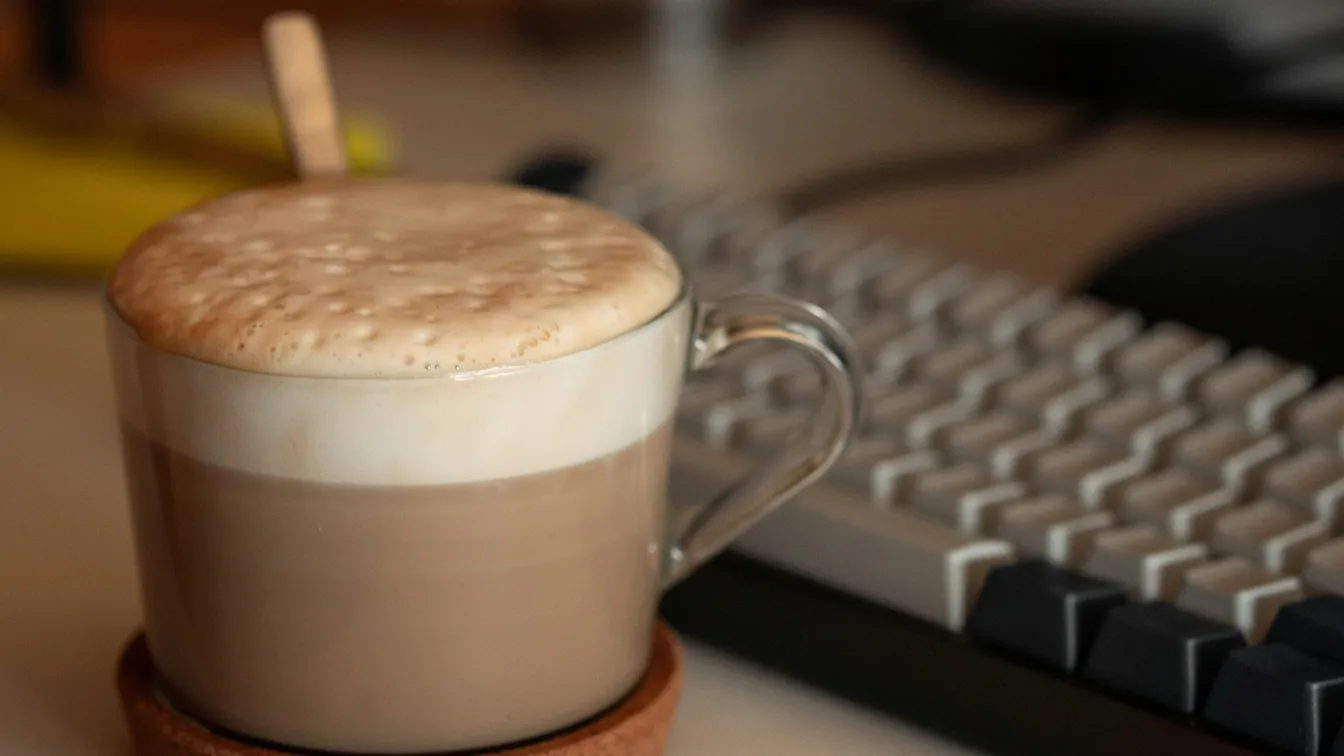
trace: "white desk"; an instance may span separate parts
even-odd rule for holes
[[[599,146],[620,164],[648,164],[685,186],[768,187],[834,164],[876,155],[1030,137],[1052,123],[1059,113],[972,93],[922,69],[865,31],[803,18],[789,21],[743,54],[713,93],[693,95],[648,89],[638,73],[611,61],[531,64],[426,32],[368,30],[332,36],[339,87],[345,104],[378,109],[401,127],[407,172],[490,177],[543,142],[561,139]],[[129,752],[110,681],[115,654],[138,622],[139,612],[96,295],[92,288],[42,288],[0,284],[0,752],[8,756],[112,756]],[[1014,180],[949,187],[862,202],[839,213],[881,231],[898,230],[907,239],[1056,282],[1070,279],[1124,233],[1246,181],[1301,175],[1324,163],[1331,147],[1302,140],[1138,125],[1125,126],[1070,163]],[[693,646],[689,652],[686,685],[668,756],[767,754],[963,754],[969,752],[902,723],[872,714]],[[260,61],[243,59],[205,67],[163,85],[262,95]]]

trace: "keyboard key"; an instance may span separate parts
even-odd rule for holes
[[[1344,462],[1336,452],[1317,447],[1310,447],[1274,461],[1265,470],[1263,488],[1266,496],[1282,500],[1332,524],[1340,522],[1340,504],[1344,497]]]
[[[989,574],[967,622],[966,634],[976,641],[1018,653],[1062,671],[1073,671],[1085,656],[1107,613],[1125,602],[1125,590],[1121,586],[1060,568],[1043,561],[1034,560],[995,568]]]
[[[989,331],[995,320],[1030,293],[1027,284],[1019,278],[1004,273],[981,278],[948,309],[947,320],[952,327],[960,331],[984,335]]]
[[[1029,347],[1041,356],[1063,358],[1083,371],[1099,370],[1104,360],[1117,348],[1136,336],[1141,331],[1142,321],[1137,313],[1116,310],[1100,302],[1079,298],[1070,301],[1033,328],[1027,341]]]
[[[1205,719],[1221,727],[1294,754],[1324,756],[1344,717],[1344,664],[1310,656],[1284,643],[1264,643],[1233,651],[1219,670],[1202,714]]]
[[[898,268],[906,262],[904,253],[888,240],[875,240],[865,244],[826,272],[825,302],[829,304],[841,300],[856,300],[864,284]]]
[[[943,446],[951,459],[962,462],[990,463],[995,452],[1005,444],[1038,430],[1036,426],[1020,415],[1006,411],[995,411],[951,426],[945,435]]]
[[[1016,351],[1005,349],[997,353],[989,359],[968,370],[961,378],[957,390],[962,399],[969,405],[979,408],[985,407],[991,404],[994,393],[1005,382],[1021,375],[1027,369],[1027,363],[1023,356]]]
[[[921,283],[911,292],[906,304],[906,312],[915,320],[929,320],[937,318],[954,300],[972,288],[977,279],[973,266],[964,264],[956,264],[940,272],[935,276]]]
[[[1279,612],[1267,636],[1267,642],[1285,643],[1307,654],[1344,664],[1344,597],[1328,595],[1309,598],[1284,607]]]
[[[963,464],[922,473],[913,481],[910,496],[911,506],[915,511],[967,533],[992,532],[995,527],[997,510],[1007,503],[1021,499],[1026,493],[1025,486],[1017,482],[1001,483],[993,479],[986,468],[971,464]]]
[[[940,448],[944,446],[944,440],[951,429],[975,416],[976,409],[966,401],[953,400],[919,413],[909,419],[905,429],[906,442],[913,448]]]
[[[1043,451],[1032,462],[1031,479],[1034,488],[1045,493],[1060,493],[1076,496],[1084,507],[1094,509],[1104,506],[1112,489],[1128,480],[1139,476],[1146,470],[1146,463],[1094,438],[1086,438]]]
[[[1270,571],[1285,574],[1294,574],[1300,571],[1308,552],[1329,538],[1329,528],[1326,524],[1279,502],[1264,499],[1234,508],[1221,515],[1214,523],[1209,542],[1215,553],[1244,556]]]
[[[1086,510],[1069,497],[1056,494],[1034,497],[1007,504],[1000,509],[995,535],[1011,542],[1026,556],[1044,558],[1055,564],[1071,568],[1079,568],[1090,553],[1094,535],[1116,526],[1116,518],[1111,512]]]
[[[1091,552],[1084,565],[1084,571],[1097,577],[1116,581],[1126,586],[1137,601],[1174,600],[1181,587],[1184,573],[1190,568],[1207,560],[1209,551],[1203,543],[1180,543],[1151,525],[1133,525],[1100,532],[1095,536]]]
[[[1200,417],[1190,406],[1173,406],[1150,391],[1130,391],[1103,400],[1083,410],[1082,425],[1084,431],[1115,445],[1155,460],[1164,459],[1173,439],[1193,426]]]
[[[909,614],[952,631],[960,631],[990,569],[1014,561],[1014,549],[1005,541],[969,536],[903,508],[878,509],[838,492],[827,491],[822,496],[803,497],[767,516],[735,542],[734,548],[765,562],[789,564],[790,569],[826,584],[842,584],[847,592]],[[808,549],[798,549],[800,543],[810,544]]]
[[[1022,346],[1033,328],[1056,311],[1060,304],[1058,296],[1048,290],[1037,290],[1009,306],[995,317],[989,329],[990,342],[1000,347],[1009,348]]]
[[[997,447],[993,452],[990,463],[995,476],[1005,480],[1029,478],[1035,462],[1041,455],[1059,444],[1059,434],[1046,429],[1041,429],[1013,439]]]
[[[932,451],[915,449],[897,458],[882,458],[873,464],[868,474],[869,486],[867,493],[872,502],[886,506],[902,506],[908,503],[912,486],[918,479],[919,475],[938,469],[942,463],[938,455]]]
[[[949,402],[954,398],[952,393],[943,388],[920,384],[893,387],[889,390],[871,398],[866,407],[867,412],[866,419],[868,427],[880,427],[898,431],[917,415]]]
[[[945,340],[945,335],[938,325],[932,322],[922,322],[914,325],[898,337],[887,342],[874,356],[872,371],[874,375],[885,381],[898,382],[906,380],[908,369],[916,359],[942,348]]]
[[[901,379],[935,383],[950,387],[956,387],[966,372],[992,358],[996,351],[994,347],[982,339],[974,336],[963,336],[951,341],[940,347],[914,359],[901,375]]]
[[[1185,581],[1176,603],[1182,609],[1237,628],[1249,643],[1259,643],[1282,606],[1303,599],[1302,583],[1296,577],[1276,575],[1241,557],[1230,557],[1218,561],[1194,567],[1185,574]]]
[[[1302,573],[1303,582],[1313,591],[1327,592],[1339,596],[1344,596],[1344,538],[1337,538],[1319,545],[1309,551]]]
[[[1206,540],[1212,529],[1213,523],[1236,503],[1236,498],[1229,489],[1180,468],[1169,468],[1160,472],[1139,478],[1128,484],[1119,496],[1118,513],[1123,521],[1156,525],[1178,541]]]
[[[1184,433],[1173,442],[1173,461],[1228,485],[1238,492],[1253,492],[1259,481],[1259,474],[1265,466],[1288,450],[1287,439],[1280,435],[1257,435],[1238,420],[1224,417],[1207,421]]]
[[[1245,646],[1241,633],[1234,628],[1180,609],[1167,602],[1152,602],[1116,607],[1107,614],[1082,672],[1087,679],[1181,713],[1192,714],[1202,706],[1219,668],[1232,652]]]
[[[1068,430],[1073,420],[1089,406],[1099,401],[1110,393],[1110,384],[1103,379],[1078,375],[1067,365],[1055,362],[1044,364],[1023,375],[1004,381],[994,393],[998,405],[1041,420],[1048,426],[1061,432]]]
[[[949,260],[922,253],[909,253],[903,256],[901,264],[877,277],[863,283],[858,290],[860,297],[869,307],[877,309],[896,308],[903,308],[909,297],[924,283],[932,279],[951,264]]]
[[[1240,416],[1252,429],[1263,432],[1274,429],[1278,424],[1281,411],[1288,402],[1301,396],[1311,387],[1314,379],[1312,371],[1304,367],[1296,366],[1260,350],[1249,349],[1211,371],[1200,381],[1196,391],[1197,400],[1214,412]]]
[[[700,435],[703,440],[713,446],[725,448],[737,448],[745,445],[747,438],[746,428],[749,423],[769,416],[779,410],[760,394],[746,394],[728,400],[716,403],[705,410],[700,419]]]
[[[1182,401],[1189,397],[1194,382],[1225,359],[1228,350],[1224,343],[1177,324],[1161,322],[1119,349],[1113,359],[1113,368],[1124,383],[1156,390],[1166,400],[1174,402]]]
[[[1335,451],[1344,450],[1344,446],[1341,442],[1341,435],[1344,430],[1344,379],[1336,379],[1308,395],[1294,405],[1289,412],[1287,423],[1293,437],[1301,443],[1319,445]]]

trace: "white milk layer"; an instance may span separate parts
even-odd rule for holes
[[[584,352],[529,366],[460,376],[382,379],[318,378],[274,375],[224,368],[148,348],[115,322],[109,328],[121,418],[129,427],[175,451],[204,462],[242,472],[311,482],[364,485],[437,485],[487,481],[545,472],[594,460],[628,447],[671,421],[681,385],[691,325],[691,305],[684,303],[649,325]]]

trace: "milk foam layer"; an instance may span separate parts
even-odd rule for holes
[[[125,254],[108,282],[112,307],[148,344],[223,366],[287,375],[359,377],[411,377],[537,362],[584,350],[647,322],[675,301],[682,281],[675,263],[655,240],[612,214],[566,198],[503,185],[382,179],[293,184],[236,193],[206,203],[150,230]]]
[[[611,455],[649,436],[671,419],[680,390],[691,330],[692,306],[684,301],[652,323],[584,352],[529,366],[461,377],[449,376],[392,379],[336,379],[274,375],[221,367],[152,349],[113,319],[109,339],[121,419],[132,429],[169,448],[210,464],[247,473],[322,483],[382,486],[451,484],[497,480],[555,470]]]

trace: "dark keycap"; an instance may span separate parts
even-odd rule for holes
[[[1183,713],[1194,713],[1202,704],[1219,669],[1231,652],[1246,645],[1238,629],[1184,611],[1166,601],[1120,606],[1109,612],[1092,646],[1083,671],[1084,676],[1105,686]]]
[[[1284,643],[1266,643],[1241,649],[1230,654],[1217,675],[1203,713],[1205,719],[1221,728],[1244,735],[1289,753],[1307,756],[1322,756],[1335,738],[1344,717],[1344,664],[1308,655]]]
[[[1283,642],[1309,654],[1344,663],[1344,597],[1332,595],[1323,595],[1292,603],[1280,608],[1266,638],[1266,642]]]
[[[573,150],[556,149],[537,154],[516,168],[508,178],[513,182],[529,188],[567,195],[578,195],[586,182],[596,170],[596,159],[588,154]]]
[[[966,632],[971,638],[989,645],[1016,652],[1057,669],[1072,672],[1081,661],[1108,611],[1126,602],[1125,589],[1118,584],[1095,579],[1036,559],[998,567],[990,572],[968,620]]]

